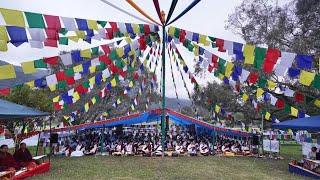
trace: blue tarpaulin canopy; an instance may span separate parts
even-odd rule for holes
[[[276,129],[281,129],[285,130],[289,129],[296,130],[307,130],[320,131],[320,116],[314,116],[312,117],[302,118],[291,120],[286,121],[271,125],[271,128]]]
[[[17,104],[4,100],[1,100],[0,98],[0,120],[4,120],[21,119],[29,117],[33,117],[46,116],[50,115],[50,113],[40,111],[40,110],[35,109],[31,108],[21,105]]]

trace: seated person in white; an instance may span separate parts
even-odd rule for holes
[[[151,156],[152,146],[148,141],[144,146],[143,144],[142,151],[144,156]]]
[[[125,146],[125,154],[127,155],[131,155],[129,156],[134,155],[133,150],[133,143],[131,142]]]
[[[244,144],[243,144],[241,148],[244,155],[249,155],[250,154],[250,150],[248,146]]]
[[[200,151],[201,155],[206,156],[210,155],[209,154],[209,149],[207,145],[208,144],[206,144],[203,142],[201,142],[200,145]]]
[[[122,156],[120,155],[124,154],[124,147],[121,142],[118,143],[117,141],[115,144],[115,150],[112,155],[117,156]]]
[[[86,151],[85,150],[85,155],[92,155],[96,153],[97,149],[97,144],[93,142],[92,142],[90,146],[90,150]]]
[[[310,152],[308,154],[307,158],[310,159],[316,159],[317,149],[316,147],[312,147]]]
[[[68,143],[66,141],[66,143],[63,147],[57,154],[64,154],[65,156],[69,156],[70,154],[70,147]]]
[[[84,155],[84,147],[82,143],[80,142],[76,147],[75,151],[72,152],[70,156],[73,157],[80,157]]]
[[[162,156],[162,146],[160,142],[158,141],[156,144],[155,148],[154,149],[153,155],[156,156]]]
[[[222,148],[221,148],[223,153],[228,152],[230,152],[229,143],[227,143],[223,145]]]
[[[237,153],[241,151],[240,150],[237,145],[238,144],[234,144],[231,146],[231,150],[233,153]]]
[[[187,150],[189,155],[192,156],[196,156],[197,154],[197,149],[194,141],[192,141],[191,144],[188,145]]]

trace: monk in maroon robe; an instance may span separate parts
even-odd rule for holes
[[[6,145],[2,145],[0,148],[0,170],[3,171],[10,171],[14,175],[16,171],[20,169],[20,167],[19,165],[11,154],[7,152],[8,150],[8,146]]]
[[[27,148],[25,143],[21,143],[20,146],[20,147],[13,155],[16,161],[20,167],[28,167],[26,168],[31,169],[35,167],[36,165],[32,158],[32,156],[30,152]]]

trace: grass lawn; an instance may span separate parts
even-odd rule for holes
[[[301,146],[297,145],[281,145],[281,155],[287,160],[267,160],[248,157],[221,157],[217,156],[203,157],[181,157],[177,158],[169,157],[164,159],[155,157],[150,158],[144,157],[122,157],[94,156],[74,158],[56,158],[52,160],[51,172],[31,178],[36,180],[47,179],[245,179],[249,180],[254,179],[286,179],[290,180],[295,179],[303,179],[302,177],[288,173],[288,163],[291,157],[301,159]]]

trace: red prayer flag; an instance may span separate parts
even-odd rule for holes
[[[134,79],[137,80],[138,80],[139,76],[138,73],[135,73]]]
[[[102,62],[104,62],[108,65],[110,65],[112,61],[107,55],[103,55],[99,57],[99,61]]]
[[[217,63],[219,58],[219,57],[213,54],[212,55],[212,63]]]
[[[75,81],[74,77],[66,77],[66,81],[68,85],[72,85],[75,84]]]
[[[110,47],[107,45],[101,45],[101,47],[105,53],[105,54],[109,54],[111,51]]]
[[[55,102],[54,104],[54,108],[57,110],[60,110],[61,109],[61,105],[60,107],[59,102]]]
[[[240,84],[236,84],[236,91],[239,92],[240,92]]]
[[[106,32],[107,30],[108,39],[113,39],[114,37],[113,33],[113,29],[111,28],[105,28]]]
[[[296,92],[298,93],[295,93],[295,101],[300,102],[304,102],[304,94],[300,93]]]
[[[283,109],[285,104],[284,103],[284,102],[279,99],[278,99],[276,103],[276,105],[279,109]]]
[[[108,89],[106,88],[105,87],[104,92],[105,95],[109,93]]]
[[[265,62],[267,62],[271,63],[276,64],[281,52],[280,51],[280,50],[269,48],[268,49],[266,53]]]
[[[223,49],[224,45],[224,41],[225,40],[221,39],[216,38],[216,47],[218,47],[218,51],[223,52],[227,52],[225,51],[227,50]]]
[[[44,58],[44,62],[45,62],[51,65],[55,66],[57,63],[59,59],[59,56],[53,56],[55,57]]]
[[[250,83],[255,84],[257,81],[259,76],[256,74],[251,72],[249,76],[250,80]]]
[[[80,85],[79,85],[75,87],[76,91],[80,94],[83,94],[85,91],[81,83]]]
[[[60,30],[61,28],[60,20],[58,16],[46,15],[44,15],[45,20],[47,25],[47,28],[50,29]]]
[[[118,73],[119,69],[117,67],[117,65],[116,67],[113,63],[109,68],[110,71],[114,74]]]
[[[117,33],[119,30],[117,26],[117,23],[115,22],[109,22],[109,23],[112,28],[113,32]],[[109,32],[108,31],[108,33],[109,33]]]
[[[261,107],[261,105],[259,103],[257,106],[257,109],[260,113]]]
[[[210,64],[209,63],[208,70],[210,73],[211,73],[214,68],[214,66],[213,66]]]
[[[45,29],[46,35],[47,35],[47,39],[55,40],[59,40],[59,35],[57,31],[58,30],[50,29]]]
[[[184,44],[186,35],[186,31],[182,29],[180,29],[180,35],[179,39],[182,44]]]
[[[46,41],[44,43],[45,46],[50,47],[58,47],[57,40],[50,39],[46,39]]]
[[[264,71],[268,73],[272,73],[273,71],[273,67],[274,69],[275,64],[268,62],[264,62],[263,69]]]
[[[57,81],[62,81],[66,79],[66,76],[64,71],[59,71],[61,72],[57,72],[56,75]]]
[[[141,36],[138,40],[140,46],[140,50],[145,50],[146,48],[146,41],[144,37],[145,36]]]
[[[150,33],[150,28],[148,24],[144,24],[144,28],[145,34],[146,35],[148,36]]]
[[[11,88],[9,87],[10,88],[1,89],[0,91],[0,95],[6,95],[10,93]]]

